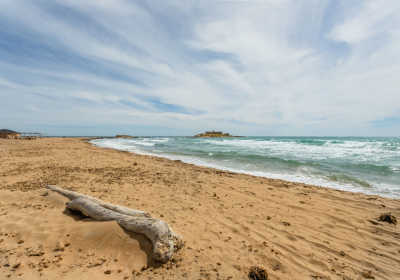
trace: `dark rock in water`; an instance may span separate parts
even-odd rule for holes
[[[395,216],[391,215],[391,213],[383,213],[385,214],[381,214],[381,216],[379,218],[380,222],[381,221],[387,222],[391,224],[395,224],[395,225],[397,224],[397,220]]]

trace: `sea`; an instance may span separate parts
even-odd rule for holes
[[[92,140],[93,145],[100,147],[156,156],[198,165],[263,177],[272,178],[315,185],[336,189],[400,199],[400,137],[259,137],[225,138],[164,137],[148,137],[150,138],[114,139],[108,138]]]

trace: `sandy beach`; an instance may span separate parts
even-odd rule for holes
[[[46,138],[34,140],[0,140],[0,279],[248,279],[248,269],[254,265],[260,265],[268,271],[269,279],[364,279],[368,277],[379,279],[400,279],[400,226],[376,220],[381,214],[390,212],[400,220],[400,200],[343,191],[223,171],[150,156],[98,148],[78,138]],[[89,195],[108,202],[148,212],[154,217],[168,222],[174,231],[182,236],[186,244],[167,264],[157,263],[152,258],[153,245],[144,235],[125,231],[115,222],[99,222],[80,214],[64,211],[68,199],[45,188],[49,184]]]

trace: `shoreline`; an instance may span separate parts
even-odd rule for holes
[[[101,140],[101,138],[96,139],[88,139],[88,143],[96,147],[101,148],[114,150],[128,152],[141,155],[145,155],[160,158],[164,158],[170,160],[180,160],[188,164],[220,170],[237,173],[238,174],[244,174],[262,178],[285,181],[291,183],[298,183],[321,187],[343,191],[366,194],[367,195],[374,195],[392,199],[400,200],[399,196],[395,197],[390,191],[386,196],[373,190],[368,193],[367,191],[349,183],[345,183],[338,181],[330,181],[322,177],[320,178],[305,178],[297,177],[297,175],[291,174],[289,176],[293,178],[287,178],[288,174],[286,174],[286,178],[281,174],[262,174],[258,171],[240,170],[230,167],[219,166],[214,163],[200,162],[196,157],[186,156],[176,156],[152,153],[145,150],[138,149],[135,151],[109,147],[102,147],[95,144],[97,143],[91,143],[91,140]],[[354,190],[348,190],[348,188],[354,188]],[[197,137],[189,137],[192,138],[199,138]]]
[[[260,265],[268,270],[271,279],[355,279],[368,270],[377,279],[400,279],[400,228],[376,220],[381,213],[390,212],[399,219],[400,215],[399,200],[377,196],[267,178],[215,169],[154,156],[101,148],[77,138],[45,138],[34,141],[0,140],[0,226],[0,249],[1,272],[5,275],[28,277],[32,279],[55,279],[57,274],[64,279],[84,279],[89,277],[101,279],[136,279],[161,278],[192,279],[204,278],[215,279],[246,279],[248,270],[253,265]],[[46,195],[45,184],[51,184],[93,196],[109,202],[149,212],[156,218],[165,220],[187,243],[173,264],[161,265],[151,261],[151,243],[141,235],[124,233],[114,222],[96,222],[63,213],[66,201],[56,194]],[[45,252],[40,256],[29,256],[29,251]],[[13,265],[20,260],[22,265],[13,270]],[[40,263],[43,258],[49,262],[46,266]],[[144,267],[149,268],[136,275]]]

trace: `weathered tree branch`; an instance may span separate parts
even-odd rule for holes
[[[70,210],[77,211],[81,212],[94,219],[100,221],[117,221],[125,216],[129,217],[129,216],[115,212],[101,206],[95,202],[92,201],[85,198],[80,197],[75,199],[71,201],[66,204],[66,208]]]
[[[90,196],[82,195],[78,193],[64,190],[55,186],[46,186],[50,189],[71,199],[67,204],[66,208],[70,210],[79,211],[99,221],[116,221],[119,225],[127,230],[146,235],[150,239],[154,246],[153,255],[154,259],[165,263],[173,256],[174,251],[178,250],[184,246],[184,242],[181,236],[173,232],[169,224],[164,221],[152,218],[127,215],[105,207],[97,202],[98,201],[103,202]],[[122,207],[111,204],[115,209],[119,209]],[[123,207],[125,209],[131,210],[131,209]],[[85,198],[87,197],[92,199]]]
[[[72,191],[64,190],[56,186],[52,185],[47,185],[47,188],[64,196],[70,199],[70,200],[74,200],[78,198],[84,198],[88,200],[92,201],[103,207],[111,210],[118,213],[124,214],[129,216],[140,217],[151,217],[149,213],[133,209],[128,208],[121,206],[108,203],[96,198],[86,195]]]
[[[145,234],[152,242],[154,247],[153,252],[153,256],[157,261],[161,261],[165,263],[171,258],[174,252],[180,249],[184,246],[184,242],[182,237],[174,232],[172,230],[168,223],[162,220],[151,218],[143,218],[125,217],[122,219],[117,220],[118,224],[122,227],[128,230],[133,232]]]

